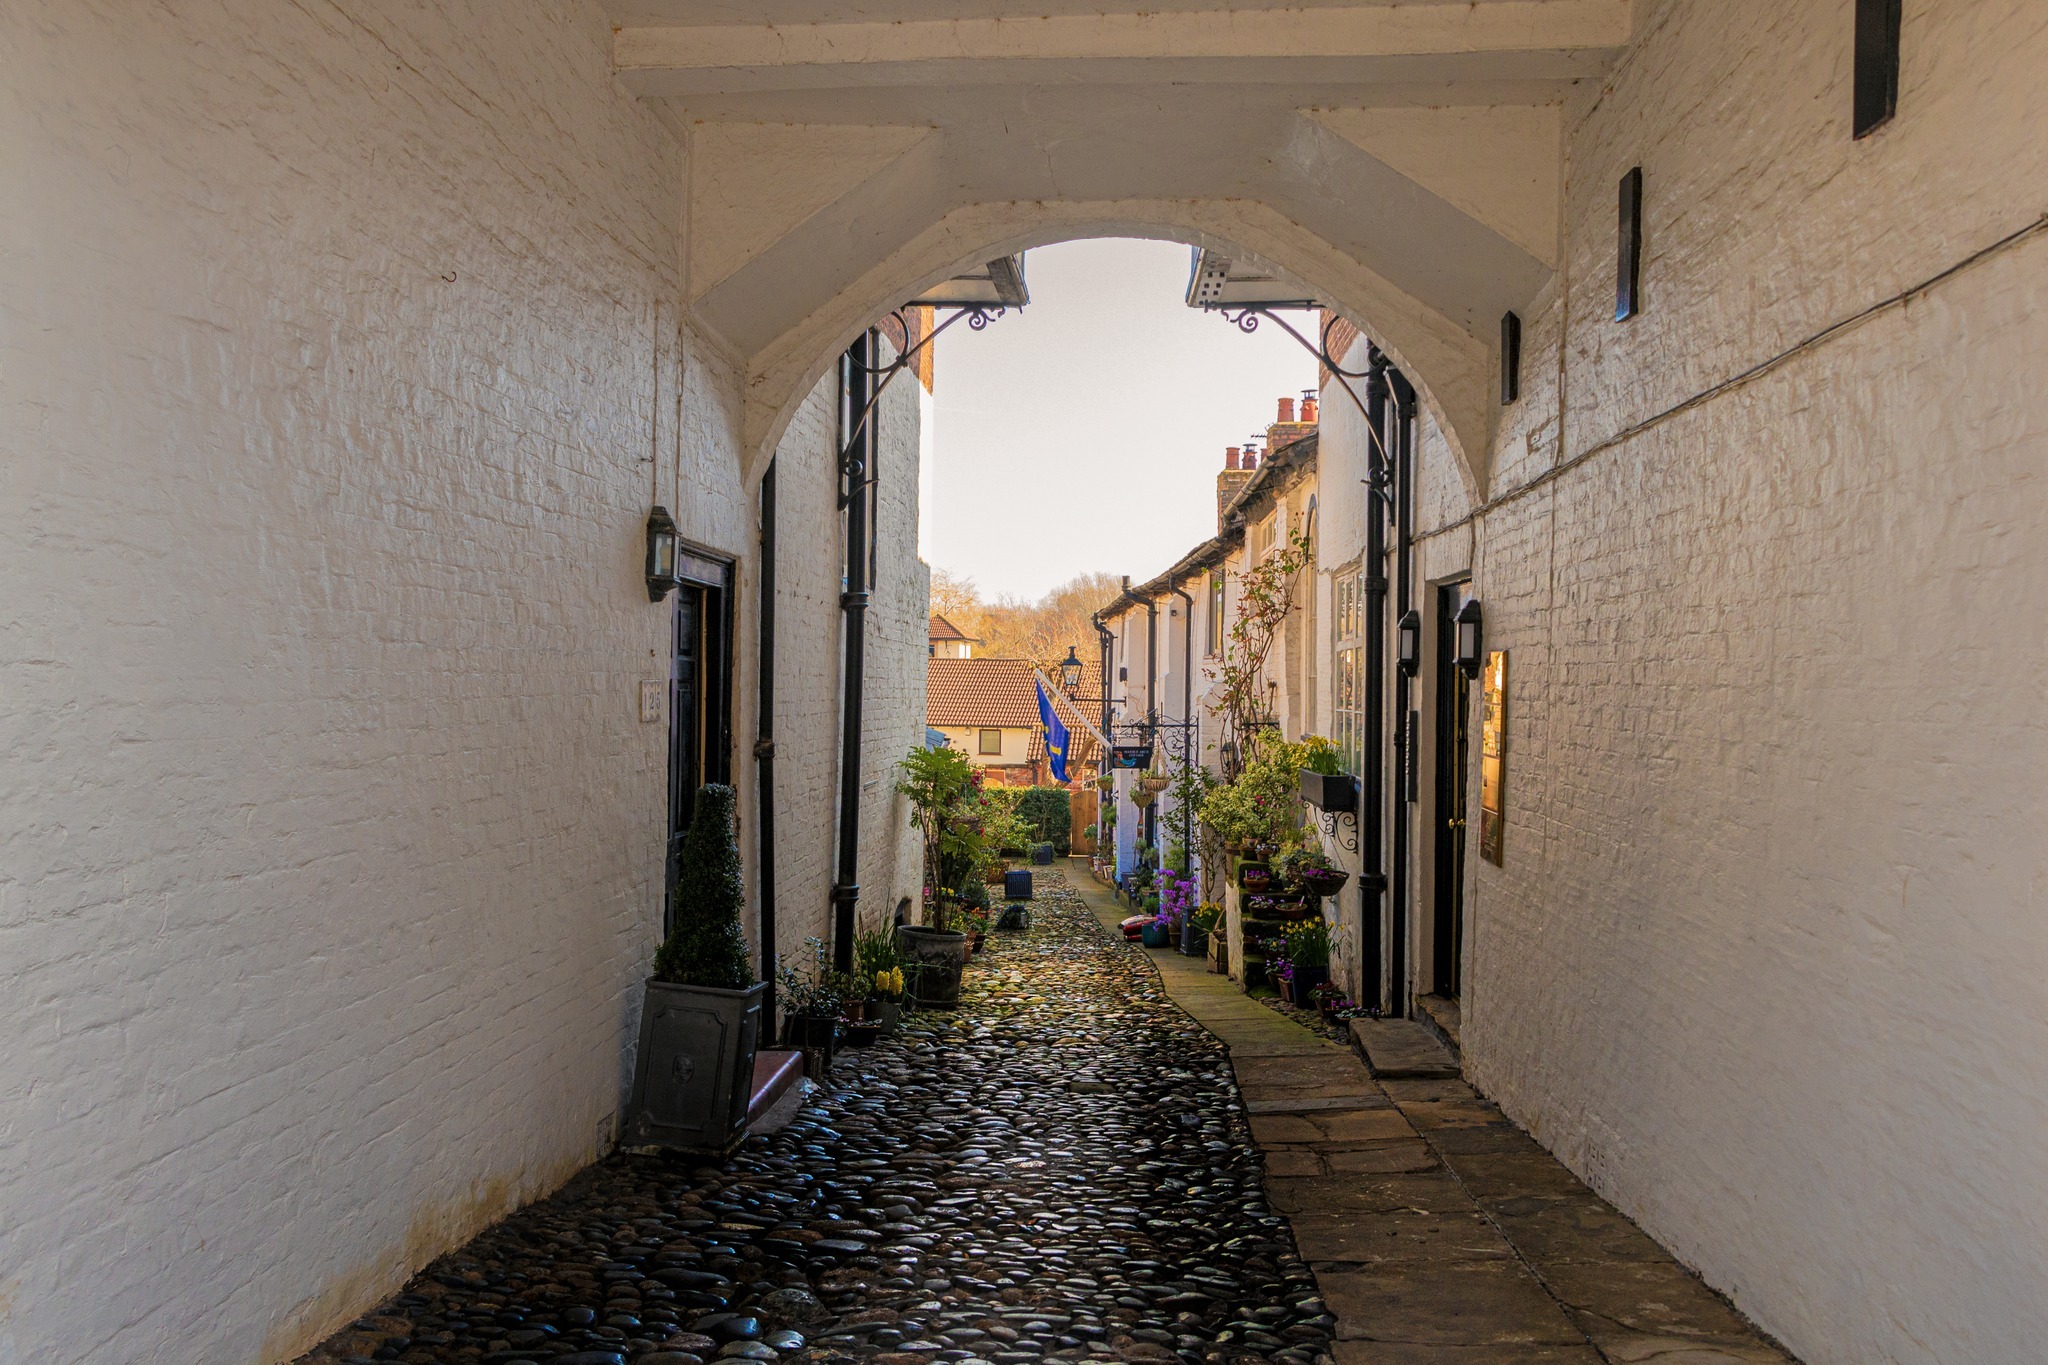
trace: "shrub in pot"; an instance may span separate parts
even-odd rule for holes
[[[708,783],[697,792],[694,819],[681,852],[673,903],[671,932],[655,956],[653,974],[646,984],[626,1141],[725,1156],[743,1139],[765,984],[757,981],[740,917],[745,902],[732,787]]]

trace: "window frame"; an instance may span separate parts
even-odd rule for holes
[[[977,727],[977,756],[984,757],[993,756],[1000,757],[1004,752],[1002,728]],[[989,748],[989,738],[992,734],[995,738],[995,748]]]

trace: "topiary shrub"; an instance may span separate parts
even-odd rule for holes
[[[744,889],[735,822],[735,792],[729,785],[705,784],[697,793],[693,820],[682,849],[674,898],[674,929],[654,957],[655,979],[672,984],[739,990],[756,984],[750,949],[741,923]]]
[[[1070,791],[1059,787],[1033,787],[1023,791],[1017,800],[1016,813],[1030,828],[1032,842],[1050,842],[1058,855],[1065,856],[1071,851],[1072,810]]]

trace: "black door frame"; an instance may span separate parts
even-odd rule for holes
[[[1435,587],[1435,750],[1433,848],[1432,992],[1441,997],[1458,998],[1462,988],[1462,967],[1466,820],[1469,809],[1470,711],[1470,681],[1455,663],[1456,633],[1455,616],[1469,592],[1469,579]]]
[[[730,558],[693,547],[679,547],[676,591],[670,630],[669,683],[669,833],[665,863],[665,893],[672,892],[678,875],[680,848],[691,823],[697,787],[706,783],[731,783],[731,767],[734,562]],[[684,620],[687,613],[695,619],[694,691],[682,678]],[[685,753],[684,736],[694,735],[694,754]],[[665,933],[672,915],[672,904],[665,913]]]

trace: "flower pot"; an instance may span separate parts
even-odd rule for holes
[[[1295,1004],[1294,984],[1293,980],[1282,976],[1277,983],[1279,997],[1283,1003]]]
[[[856,1022],[847,1024],[845,1032],[845,1044],[850,1047],[865,1047],[874,1044],[881,1035],[882,1029],[878,1023],[870,1022]]]
[[[1163,792],[1171,785],[1172,777],[1164,774],[1148,773],[1138,779],[1138,786],[1144,790],[1156,794]]]
[[[1209,934],[1207,946],[1208,970],[1213,974],[1227,974],[1229,965],[1228,958],[1228,941],[1219,924],[1218,930]]]
[[[902,1005],[899,1001],[873,1000],[869,1002],[868,1014],[878,1025],[883,1036],[894,1036],[900,1028]]]
[[[1319,899],[1336,895],[1347,884],[1350,873],[1333,868],[1304,874],[1301,880],[1306,889]]]
[[[1310,967],[1297,966],[1293,968],[1293,981],[1296,991],[1296,999],[1298,1003],[1307,1004],[1312,1000],[1315,989],[1327,983],[1329,979],[1329,968],[1325,965]]]
[[[950,1009],[958,1006],[961,976],[967,956],[968,942],[965,933],[905,925],[897,929],[898,946],[906,969],[907,986],[919,1006]]]
[[[1359,793],[1357,779],[1349,774],[1320,774],[1303,769],[1298,774],[1299,790],[1304,800],[1326,812],[1356,813]]]
[[[1152,923],[1141,928],[1141,943],[1148,948],[1163,948],[1168,946],[1170,930],[1165,926]]]
[[[738,991],[651,981],[646,983],[627,1134],[627,1142],[723,1156],[735,1149],[744,1136],[765,982]]]
[[[1191,915],[1181,926],[1179,950],[1184,956],[1197,957],[1205,956],[1207,949],[1207,933],[1199,928]]]
[[[1135,806],[1144,807],[1152,805],[1158,794],[1141,783],[1134,786],[1129,794],[1129,798]]]
[[[785,1022],[784,1045],[799,1048],[804,1053],[805,1075],[816,1081],[824,1081],[829,1077],[836,1053],[841,1024],[836,1016],[792,1015]]]

